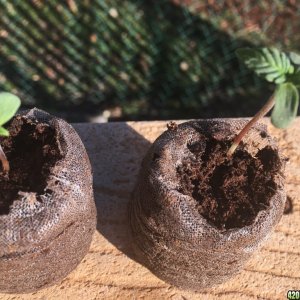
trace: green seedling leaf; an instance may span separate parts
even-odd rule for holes
[[[285,128],[296,118],[299,102],[299,94],[297,89],[294,84],[290,83],[285,83],[280,85],[276,88],[275,95],[275,106],[272,112],[271,118],[272,124],[276,127],[281,128]]]
[[[252,70],[257,74],[265,79],[270,82],[274,82],[276,84],[281,84],[287,81],[287,74],[292,74],[294,71],[294,67],[291,63],[290,58],[284,53],[275,48],[260,48],[256,49],[248,48],[241,48],[236,51],[237,56],[245,63],[248,68]]]
[[[299,65],[300,67],[300,54],[294,52],[290,52],[289,55],[289,57],[292,63],[296,65]]]
[[[0,136],[8,137],[9,135],[9,131],[4,128],[0,126]]]
[[[1,92],[0,95],[0,126],[1,126],[11,119],[15,114],[20,106],[21,102],[20,99],[16,96],[10,93],[5,92]]]
[[[12,94],[4,92],[3,92],[1,93],[0,94],[0,136],[9,136],[9,132],[2,126],[14,116],[20,106],[21,102],[19,98],[16,96]],[[4,173],[8,174],[10,169],[10,166],[6,156],[0,144],[0,158],[2,165],[2,169]]]

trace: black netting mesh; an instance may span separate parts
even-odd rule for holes
[[[253,114],[270,92],[270,86],[250,73],[237,61],[234,52],[238,47],[256,45],[275,45],[283,49],[292,49],[297,51],[300,46],[300,10],[296,0],[276,1],[242,1],[226,0],[222,1],[170,0],[119,0],[17,1],[0,0],[0,89],[16,93],[22,98],[24,107],[34,105],[50,110],[78,114],[77,120],[83,120],[84,116],[93,114],[110,107],[122,107],[122,117],[135,119],[204,117],[211,116],[240,116]]]

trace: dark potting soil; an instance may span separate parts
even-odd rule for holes
[[[271,197],[275,194],[276,186],[273,179],[278,172],[281,163],[278,155],[275,150],[268,146],[258,151],[257,155],[253,157],[245,150],[240,147],[231,158],[227,158],[226,153],[230,145],[213,139],[208,141],[195,141],[191,144],[187,145],[190,153],[177,168],[177,173],[182,186],[178,190],[184,194],[193,197],[197,202],[197,206],[200,214],[210,223],[220,229],[240,228],[252,224],[259,211],[266,209],[269,205]]]
[[[55,129],[51,128],[48,124],[34,122],[24,117],[16,117],[11,123],[9,127],[10,137],[6,138],[1,138],[1,144],[10,164],[10,171],[8,175],[4,174],[0,166],[0,215],[8,214],[10,206],[14,200],[22,199],[22,193],[26,192],[35,193],[34,199],[38,201],[42,201],[40,195],[46,193],[51,193],[51,190],[45,190],[47,183],[47,178],[50,172],[50,169],[61,157],[55,133]]]

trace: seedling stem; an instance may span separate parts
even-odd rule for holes
[[[5,154],[0,144],[0,158],[2,165],[2,166],[4,173],[7,173],[5,174],[9,173],[10,168],[9,163]]]
[[[227,153],[227,157],[231,157],[240,143],[241,141],[244,137],[249,131],[253,125],[266,115],[273,107],[275,103],[274,93],[272,95],[266,103],[255,115],[245,126],[234,139],[233,143]]]

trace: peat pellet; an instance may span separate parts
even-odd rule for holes
[[[187,122],[171,128],[162,134],[153,144],[144,158],[129,208],[129,217],[133,236],[136,258],[162,280],[181,288],[198,291],[224,282],[239,272],[253,253],[261,246],[280,219],[283,213],[286,197],[284,186],[284,174],[285,161],[282,157],[275,142],[268,134],[265,125],[255,125],[231,157],[226,156],[233,139],[246,122],[245,120],[214,119]]]
[[[10,163],[10,171],[8,175],[0,173],[0,291],[8,293],[26,293],[50,286],[60,281],[76,267],[88,251],[96,224],[96,210],[93,197],[91,166],[85,148],[75,130],[66,122],[38,109],[32,109],[14,117],[7,128],[10,133],[9,137],[0,141]]]

